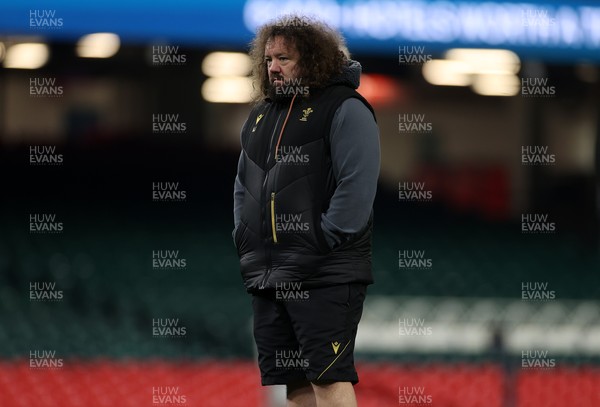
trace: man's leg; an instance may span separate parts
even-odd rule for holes
[[[314,393],[316,398],[316,407],[356,407],[357,404],[352,383],[348,382],[334,382],[336,383],[324,384],[313,384]]]
[[[312,386],[310,382],[306,381],[286,385],[287,387],[287,407],[317,407],[315,393]]]
[[[317,407],[352,407],[357,405],[352,385],[359,381],[354,365],[354,343],[366,293],[366,286],[359,284],[346,284],[308,290],[308,297],[301,301],[291,301],[285,302],[303,357],[309,361],[305,376],[312,384]]]
[[[306,376],[302,369],[294,368],[295,354],[299,349],[299,345],[295,337],[288,314],[283,306],[277,301],[273,292],[260,292],[254,294],[252,298],[254,317],[254,336],[257,347],[259,368],[261,372],[261,382],[263,386],[295,383],[306,381]]]

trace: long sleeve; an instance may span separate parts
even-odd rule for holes
[[[337,182],[337,186],[327,211],[321,217],[321,225],[327,241],[333,249],[360,231],[366,226],[372,210],[372,206],[375,198],[380,167],[380,157],[379,130],[371,112],[360,100],[353,98],[343,102],[336,112],[332,124],[330,139],[333,172]]]

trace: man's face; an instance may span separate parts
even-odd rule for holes
[[[272,87],[282,87],[284,84],[289,85],[292,79],[298,78],[298,69],[297,65],[300,55],[293,45],[288,45],[282,36],[276,36],[267,41],[265,48],[265,60],[267,67],[269,82]]]

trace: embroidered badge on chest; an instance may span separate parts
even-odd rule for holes
[[[302,110],[303,114],[301,118],[298,120],[302,121],[306,121],[305,122],[308,120],[308,116],[313,112],[313,109],[309,107],[310,108],[304,109]]]

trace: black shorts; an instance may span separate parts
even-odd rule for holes
[[[254,326],[254,335],[257,346],[262,385],[290,384],[302,381],[309,381],[313,383],[349,382],[358,383],[353,354],[358,324],[361,318],[366,291],[366,284],[347,284],[302,290],[297,282],[282,285],[274,290],[266,290],[253,294]]]

